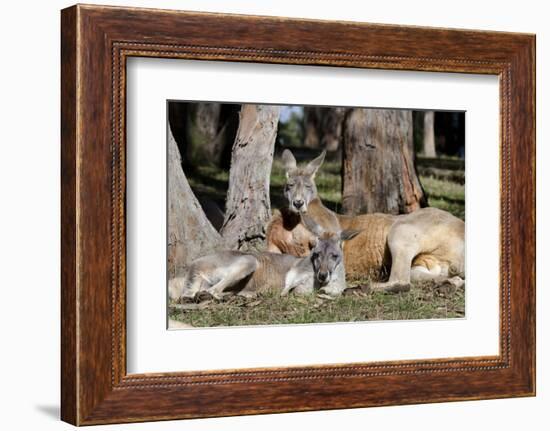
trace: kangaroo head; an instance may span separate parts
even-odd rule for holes
[[[325,231],[309,217],[303,215],[302,219],[307,228],[314,234],[316,238],[310,256],[315,276],[320,285],[324,286],[333,281],[337,269],[343,262],[343,242],[354,238],[361,231],[353,230],[345,230],[338,232],[329,232]]]
[[[315,183],[315,175],[324,160],[326,152],[324,151],[316,158],[308,163],[306,166],[298,167],[296,160],[290,150],[285,149],[282,155],[282,159],[287,179],[284,188],[284,193],[289,205],[289,209],[296,213],[306,213],[310,202],[317,197],[317,189]]]

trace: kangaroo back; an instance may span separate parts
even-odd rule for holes
[[[251,276],[244,280],[238,287],[241,292],[246,293],[251,292],[255,293],[265,291],[282,291],[284,287],[286,274],[300,258],[287,254],[279,254],[267,252],[258,252],[256,253],[250,253],[258,260],[258,267]]]

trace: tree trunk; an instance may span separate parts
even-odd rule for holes
[[[405,110],[367,109],[354,108],[347,111],[343,128],[343,162],[342,179],[343,209],[346,214],[354,214],[381,212],[394,214],[411,212],[427,204],[422,188],[415,171],[412,126],[412,112]]]
[[[345,108],[322,108],[324,115],[322,116],[321,131],[322,132],[321,147],[330,152],[335,152],[340,148],[340,144],[343,122],[345,114]]]
[[[231,157],[231,165],[224,223],[221,232],[228,244],[234,245],[241,250],[257,249],[264,245],[265,237],[265,228],[271,216],[269,188],[272,163],[279,116],[279,107],[275,106],[253,105],[243,105],[240,114],[240,122]]]
[[[425,111],[423,114],[423,136],[422,143],[423,141],[422,155],[426,157],[436,157],[435,141],[434,126],[434,111]]]
[[[168,258],[168,272],[169,278],[176,276],[188,264],[196,258],[212,252],[218,248],[225,246],[222,238],[207,219],[198,201],[192,191],[182,169],[181,157],[176,143],[170,128],[168,128]]]
[[[319,149],[320,147],[320,112],[318,107],[304,107],[304,146],[308,148]]]
[[[325,149],[330,152],[334,152],[338,150],[340,146],[341,131],[345,113],[345,108],[307,107],[304,110],[305,134],[304,145],[309,148],[321,149]]]
[[[188,146],[187,151],[187,157],[194,163],[212,163],[218,165],[219,161],[218,159],[222,151],[224,142],[223,138],[223,134],[220,134],[220,120],[221,104],[217,103],[192,103],[188,105],[187,114],[187,125],[186,129]]]
[[[174,136],[184,160],[185,167],[192,169],[201,164],[223,167],[224,156],[229,156],[236,132],[239,105],[233,104],[207,103],[195,103],[169,102],[169,121]]]

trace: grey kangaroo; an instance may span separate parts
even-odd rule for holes
[[[349,240],[360,232],[349,230],[338,232],[328,232],[313,223],[304,221],[314,234],[313,247],[308,256],[302,257],[266,252],[256,252],[222,251],[196,259],[190,265],[185,276],[172,279],[169,283],[169,294],[171,299],[194,298],[199,292],[204,291],[219,299],[225,295],[225,291],[231,289],[238,290],[238,296],[253,297],[259,292],[270,290],[280,291],[281,295],[286,295],[292,291],[299,294],[311,293],[315,290],[334,296],[339,295],[346,287],[342,248],[343,241]]]
[[[344,252],[346,274],[352,278],[368,276],[380,277],[385,268],[391,268],[389,280],[381,283],[373,283],[372,288],[390,292],[395,292],[410,289],[410,282],[416,280],[433,280],[439,282],[449,281],[455,285],[463,285],[464,271],[464,222],[448,212],[434,208],[423,208],[409,214],[400,215],[380,214],[366,214],[355,216],[346,216],[337,214],[325,207],[318,196],[315,184],[315,174],[324,161],[325,152],[304,166],[298,166],[294,157],[289,150],[284,150],[282,157],[287,179],[284,191],[289,206],[274,215],[268,226],[267,233],[268,251],[276,253],[289,253],[299,256],[308,253],[308,243],[310,239],[299,216],[305,214],[319,225],[328,230],[353,229],[361,232],[356,238],[345,245]]]

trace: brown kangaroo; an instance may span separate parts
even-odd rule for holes
[[[372,288],[390,292],[404,291],[410,289],[410,281],[427,280],[444,281],[456,276],[461,277],[451,279],[454,285],[463,285],[464,271],[464,222],[448,212],[434,208],[424,208],[406,215],[368,214],[353,216],[339,215],[325,207],[318,196],[315,181],[315,175],[324,160],[325,152],[303,167],[298,167],[295,158],[289,150],[284,150],[282,157],[287,179],[284,191],[289,206],[274,214],[268,226],[267,233],[268,250],[275,253],[289,253],[300,256],[309,252],[309,243],[311,239],[297,214],[305,214],[325,229],[337,230],[344,229],[353,229],[361,232],[354,238],[345,244],[344,251],[346,274],[349,278],[363,278],[367,276],[378,280],[391,268],[389,280],[372,284]]]

